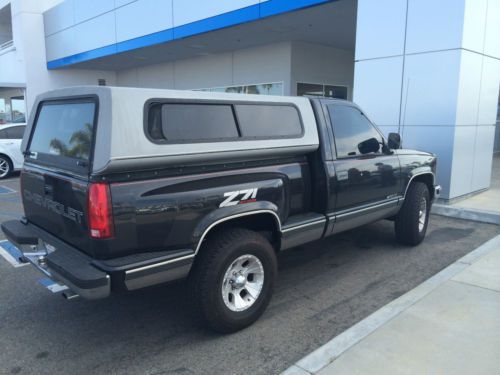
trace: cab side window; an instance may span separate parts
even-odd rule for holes
[[[381,153],[383,139],[381,135],[372,124],[359,109],[351,106],[341,105],[328,105],[328,111],[333,129],[337,154],[338,158],[352,157],[361,155]]]
[[[7,134],[6,129],[2,129],[4,130],[0,130],[0,139],[8,139],[8,138]]]

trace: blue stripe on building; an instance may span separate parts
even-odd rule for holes
[[[236,10],[176,27],[140,37],[58,59],[47,62],[47,69],[54,69],[115,54],[184,38],[249,22],[329,2],[337,0],[270,0],[265,2]]]

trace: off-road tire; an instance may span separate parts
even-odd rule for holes
[[[198,314],[206,325],[217,332],[226,333],[236,332],[254,323],[263,313],[267,307],[272,296],[277,272],[277,263],[275,251],[269,242],[259,233],[244,229],[233,228],[220,231],[209,237],[197,256],[189,278],[189,285],[192,302]],[[264,279],[262,289],[257,299],[247,310],[237,312],[228,308],[223,300],[222,283],[227,270],[236,259],[243,255],[253,255],[261,262],[264,272]]]
[[[403,205],[395,219],[395,232],[397,241],[405,245],[415,246],[421,243],[425,237],[429,219],[429,215],[431,204],[429,190],[426,184],[421,182],[413,182],[408,188]],[[420,215],[422,200],[425,200],[425,223],[421,226],[419,226]]]

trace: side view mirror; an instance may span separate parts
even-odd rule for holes
[[[388,138],[388,148],[391,149],[400,149],[401,147],[401,136],[397,133],[389,133]]]
[[[379,151],[380,147],[380,143],[378,139],[376,138],[370,138],[358,144],[358,149],[361,154],[375,153]]]

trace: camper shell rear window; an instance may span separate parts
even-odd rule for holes
[[[93,146],[98,103],[97,98],[92,97],[88,98],[81,98],[43,101],[38,106],[35,120],[27,151],[27,156],[30,161],[72,171],[79,173],[88,172],[91,159],[91,155]]]
[[[236,102],[201,101],[169,101],[153,99],[147,102],[145,106],[145,122],[144,126],[146,135],[150,141],[161,144],[211,142],[263,139],[297,138],[302,136],[304,132],[302,121],[299,110],[294,104],[284,103]]]

